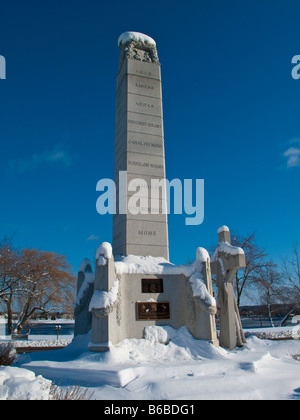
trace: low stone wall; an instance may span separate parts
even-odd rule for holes
[[[260,331],[256,332],[252,331],[245,332],[245,337],[247,338],[253,336],[255,336],[260,339],[277,340],[286,340],[293,339],[292,332],[292,330],[278,330],[272,331],[268,330],[264,332]]]

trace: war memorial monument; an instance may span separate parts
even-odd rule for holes
[[[75,317],[75,335],[86,334],[91,331],[89,350],[103,352],[127,338],[147,339],[147,334],[151,328],[166,326],[176,329],[185,326],[196,339],[202,339],[229,349],[242,346],[245,341],[234,293],[234,281],[237,270],[245,265],[244,250],[231,246],[229,229],[223,225],[218,231],[218,244],[212,258],[204,248],[197,248],[194,263],[186,265],[174,265],[169,262],[166,179],[162,100],[161,69],[155,41],[148,36],[134,32],[126,32],[119,37],[119,64],[117,78],[114,173],[116,189],[115,200],[116,213],[113,217],[113,247],[105,241],[98,247],[95,258],[95,271],[90,260],[84,259],[79,267]],[[217,304],[213,294],[211,274],[216,276],[218,295]],[[219,335],[216,326],[216,313],[219,317]],[[136,194],[136,182],[140,188]],[[152,194],[156,200],[149,201]]]

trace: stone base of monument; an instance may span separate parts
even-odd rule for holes
[[[207,251],[201,247],[197,249],[195,262],[188,265],[174,265],[161,257],[124,256],[113,256],[111,245],[107,243],[102,243],[96,253],[95,273],[91,270],[92,265],[89,260],[83,260],[78,275],[78,285],[75,315],[75,335],[84,334],[92,330],[89,350],[97,352],[107,351],[112,346],[116,345],[125,339],[144,339],[146,327],[157,326],[170,326],[176,329],[186,326],[195,338],[209,341],[215,345],[219,345],[216,328],[216,315],[218,311],[220,322],[220,345],[230,349],[243,345],[245,341],[233,289],[234,276],[237,270],[245,265],[244,250],[230,245],[230,234],[228,228],[222,226],[219,230],[219,244],[211,260]],[[213,293],[211,272],[216,275],[216,285],[218,289],[218,309]]]

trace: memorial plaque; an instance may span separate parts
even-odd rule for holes
[[[170,303],[168,302],[137,302],[137,320],[157,320],[170,319]]]
[[[163,293],[163,279],[151,279],[147,278],[149,279],[142,279],[142,293]]]

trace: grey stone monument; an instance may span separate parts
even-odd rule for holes
[[[242,347],[246,340],[243,330],[238,307],[235,296],[234,287],[235,276],[239,268],[245,267],[246,264],[244,251],[240,248],[231,246],[231,237],[230,232],[227,226],[221,226],[218,231],[219,244],[212,257],[211,266],[212,273],[216,275],[216,285],[218,289],[218,308],[220,333],[219,335],[220,345],[231,350],[237,347]]]
[[[166,187],[160,67],[154,40],[146,35],[128,31],[119,38],[120,53],[117,92],[115,154],[116,205],[118,212],[113,219],[113,247],[105,241],[96,250],[94,273],[90,260],[84,259],[79,269],[75,314],[75,335],[91,333],[88,350],[100,352],[108,350],[125,339],[147,339],[150,330],[160,331],[166,327],[177,329],[184,327],[197,339],[206,340],[216,346],[221,345],[230,349],[243,345],[245,339],[234,294],[233,284],[236,271],[245,265],[245,256],[243,250],[230,244],[230,230],[224,225],[218,230],[219,242],[211,260],[207,250],[198,247],[194,263],[176,266],[165,260],[169,260],[166,206]],[[160,195],[155,208],[149,197],[155,193],[152,179],[160,182]],[[213,295],[212,274],[216,275],[216,285],[218,289],[218,305]],[[220,332],[218,337],[215,317],[218,310],[220,319]],[[126,206],[131,211],[125,214]],[[138,182],[142,178],[146,184]],[[139,187],[137,192],[135,182]]]
[[[135,32],[126,32],[119,37],[119,66],[117,78],[115,139],[115,158],[116,208],[117,212],[114,216],[113,223],[113,247],[114,255],[139,255],[169,258],[168,235],[166,204],[164,139],[163,123],[161,79],[161,70],[155,42],[151,37]],[[151,184],[152,179],[161,180],[158,203],[155,207],[151,206],[150,196],[153,191]],[[147,184],[140,188],[134,180],[141,177]],[[120,172],[128,172],[125,180],[120,180]],[[136,204],[130,204],[130,199],[134,196]]]

